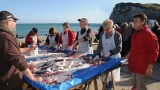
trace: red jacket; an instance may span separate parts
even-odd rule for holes
[[[150,29],[149,31],[147,26],[146,26],[141,29],[142,30],[136,31],[134,32],[131,38],[131,46],[129,58],[128,60],[129,62],[128,67],[129,65],[129,70],[135,73],[145,74],[147,68],[149,63],[154,64],[156,61],[158,54],[159,47],[158,42],[158,40],[156,36],[150,31]]]
[[[122,26],[118,31],[121,35],[122,37],[125,30],[124,26],[123,28]]]
[[[32,34],[32,29],[27,35],[25,40],[25,44],[30,45],[28,44],[33,44],[32,37],[31,38]],[[37,38],[37,44],[41,43],[41,41],[38,35],[39,34],[36,34]]]
[[[68,30],[68,38],[69,40],[68,45],[70,46],[74,44],[75,35],[74,34],[71,30]],[[59,37],[58,42],[60,44],[62,44],[63,40],[62,42],[62,34],[64,34],[64,36],[67,32],[62,33],[64,32],[62,32]]]

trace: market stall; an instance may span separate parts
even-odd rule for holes
[[[39,55],[35,56],[26,56],[26,59],[29,64],[29,67],[32,72],[36,75],[40,75],[43,77],[44,81],[45,82],[34,82],[25,76],[23,76],[23,80],[33,87],[42,90],[66,90],[70,89],[73,90],[76,88],[82,88],[82,84],[83,85],[87,83],[90,85],[90,81],[94,81],[95,86],[94,84],[96,90],[97,86],[96,81],[97,77],[102,74],[106,74],[107,75],[109,71],[111,71],[118,67],[120,67],[125,61],[125,59],[121,58],[115,59],[117,58],[95,58],[95,55],[91,54],[81,53],[77,53],[71,56],[72,57],[67,57],[66,53],[68,53],[68,51],[64,51],[59,53],[55,53],[47,52],[43,50],[41,50],[40,52],[39,50]],[[90,88],[89,86],[88,89]]]

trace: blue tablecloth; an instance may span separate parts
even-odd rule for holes
[[[29,78],[24,75],[23,77],[23,81],[24,80],[32,86],[41,90],[68,90],[70,88],[85,82],[86,81],[100,74],[104,73],[104,72],[120,65],[121,65],[124,60],[124,58],[109,58],[108,57],[107,62],[104,63],[97,66],[94,66],[80,70],[76,71],[77,72],[72,73],[73,78],[70,79],[60,84],[54,85],[56,86],[51,85],[47,85],[40,82],[34,82],[29,79]]]
[[[51,47],[47,49],[47,51],[52,52],[53,52],[57,49],[55,47]],[[63,53],[67,54],[72,50],[59,50],[59,52],[63,52]],[[39,46],[38,44],[38,49],[41,50],[43,50],[44,46]],[[72,53],[75,54],[75,52]]]

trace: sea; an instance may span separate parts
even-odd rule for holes
[[[63,31],[62,23],[28,23],[26,24],[22,23],[18,23],[16,27],[16,33],[17,33],[19,38],[25,38],[26,36],[33,27],[37,28],[38,30],[38,35],[40,36],[44,36],[48,34],[50,28],[52,27],[56,28],[57,32],[60,33]],[[87,26],[90,28],[93,28],[91,29],[95,32],[98,32],[96,31],[100,28],[101,24],[99,23],[91,23]],[[70,23],[70,27],[72,31],[76,31],[75,32],[80,30],[80,28],[79,23]]]

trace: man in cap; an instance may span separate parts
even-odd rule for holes
[[[18,43],[15,32],[14,33],[16,26],[16,22],[18,19],[13,16],[10,12],[6,11],[1,11],[0,14],[0,49],[1,47],[0,52],[1,52],[0,57],[0,89],[3,90],[23,90],[21,86],[22,86],[22,73],[26,75],[29,78],[34,81],[42,81],[42,79],[41,77],[37,77],[33,76],[28,67],[28,65],[26,61],[24,56],[22,56]]]
[[[93,30],[90,28],[88,28],[88,20],[86,18],[82,18],[77,20],[79,21],[81,30],[77,32],[76,40],[73,46],[72,51],[72,52],[69,53],[69,55],[73,53],[73,49],[74,50],[77,44],[78,44],[77,52],[82,53],[86,53],[93,54],[93,48],[91,47],[92,43]]]

